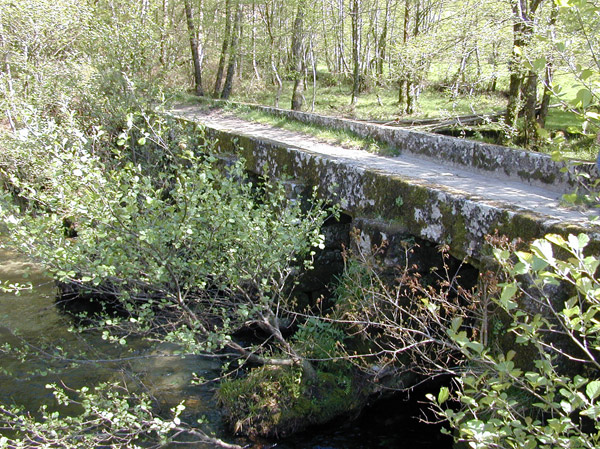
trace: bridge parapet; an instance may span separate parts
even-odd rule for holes
[[[411,236],[439,245],[447,245],[451,254],[458,259],[467,258],[472,264],[479,266],[486,263],[485,236],[497,232],[510,238],[530,241],[551,232],[563,235],[585,232],[591,237],[590,251],[600,252],[600,227],[588,219],[590,213],[561,208],[559,204],[560,193],[548,194],[548,190],[495,180],[488,177],[449,169],[417,159],[379,157],[360,150],[346,150],[312,141],[308,136],[292,136],[292,141],[282,142],[281,130],[254,125],[239,119],[220,116],[215,117],[194,111],[178,111],[179,115],[205,124],[205,131],[208,138],[217,140],[218,151],[227,154],[237,154],[244,157],[248,170],[260,175],[267,175],[277,178],[291,178],[304,185],[317,188],[322,196],[338,201],[349,216],[369,221],[371,232]]]
[[[570,193],[584,180],[591,182],[598,177],[594,163],[581,161],[569,164],[559,161],[554,161],[550,155],[480,142],[413,130],[317,114],[252,104],[238,103],[246,107],[262,111],[277,116],[326,128],[348,131],[364,138],[370,138],[388,145],[402,153],[407,153],[420,157],[472,170],[502,179],[510,179],[562,193]],[[578,177],[576,173],[586,173],[585,178]],[[220,100],[214,102],[219,105]]]

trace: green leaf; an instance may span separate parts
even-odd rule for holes
[[[579,77],[584,81],[594,75],[596,72],[592,70],[588,69],[584,69],[584,70],[580,72]]]
[[[580,415],[589,417],[590,418],[596,420],[600,417],[600,405],[593,405],[593,406],[586,409],[580,412]]]
[[[590,90],[586,88],[582,88],[577,92],[575,104],[577,107],[584,108],[588,107],[591,103],[593,99],[593,94]]]
[[[597,398],[600,394],[600,381],[591,381],[586,387],[586,395],[590,398],[588,399],[593,400]]]
[[[567,248],[567,244],[563,237],[557,234],[548,234],[545,236],[546,240],[547,240],[563,248]]]
[[[540,71],[545,68],[546,64],[546,58],[544,57],[540,57],[534,61],[532,65],[533,67],[536,71]]]
[[[550,242],[544,239],[539,239],[534,242],[531,246],[531,250],[539,257],[546,262],[551,265],[555,265],[555,259],[553,254],[553,250]]]
[[[441,388],[438,394],[437,403],[441,405],[442,404],[449,398],[450,394],[449,389],[446,387],[441,387]]]
[[[505,309],[510,311],[510,310],[514,309],[517,305],[512,299],[515,295],[518,289],[516,283],[512,283],[504,286],[500,298],[500,302]]]

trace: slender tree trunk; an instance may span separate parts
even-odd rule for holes
[[[13,100],[15,95],[12,80],[10,57],[10,52],[5,51],[4,47],[6,46],[3,31],[3,24],[0,22],[0,45],[3,50],[4,58],[4,76],[2,78],[6,79],[6,87],[0,87],[0,91],[5,95],[6,101],[5,112],[12,132],[16,133],[16,125],[13,117],[14,115],[14,102]],[[5,83],[0,79],[3,85]]]
[[[163,66],[163,67],[167,68],[167,50],[168,30],[170,25],[169,8],[169,0],[163,0],[162,9],[163,16],[162,19],[161,38],[160,45],[161,49],[160,54],[160,62]]]
[[[329,33],[327,32],[328,28],[327,20],[326,19],[327,15],[325,5],[325,0],[321,0],[321,16],[323,19],[321,22],[322,28],[322,32],[324,48],[323,47],[324,53],[324,57],[327,67],[328,72],[334,72],[334,67],[331,60],[329,44]]]
[[[338,41],[337,45],[338,49],[339,67],[339,72],[341,73],[348,74],[350,71],[348,65],[346,61],[345,50],[344,41],[345,43],[345,35],[344,31],[345,25],[345,4],[344,0],[338,0],[338,18],[337,35]]]
[[[223,43],[219,60],[215,82],[214,91],[214,96],[218,97],[221,91],[226,58],[227,58],[228,50],[231,37],[231,4],[232,0],[226,0],[225,7],[226,8],[225,25]]]
[[[313,39],[311,35],[310,44],[310,56],[311,62],[313,83],[313,87],[311,107],[311,112],[314,112],[315,104],[316,100],[317,86],[317,70],[316,59],[314,51]]]
[[[388,24],[390,21],[390,12],[391,10],[390,5],[391,1],[387,0],[383,26],[379,37],[378,44],[378,55],[377,66],[376,70],[380,85],[382,83],[383,73],[387,50],[388,28]]]
[[[524,122],[523,135],[523,140],[525,145],[535,145],[538,138],[536,115],[537,95],[538,76],[535,72],[530,70],[527,74],[523,89],[523,96],[524,100],[523,111]]]
[[[402,73],[400,77],[399,82],[398,102],[401,112],[404,112],[404,103],[407,98],[408,93],[409,89],[409,84],[406,73]],[[405,47],[407,43],[409,38],[410,10],[410,0],[405,0],[404,18],[403,25],[403,37],[402,42]],[[401,72],[405,72],[406,67],[400,68]]]
[[[254,75],[259,82],[261,78],[258,68],[256,57],[256,2],[253,0],[252,5],[252,63]]]
[[[293,28],[291,48],[291,52],[293,71],[293,76],[294,84],[291,105],[291,110],[301,110],[303,102],[304,81],[303,74],[304,21],[305,7],[305,0],[299,0],[298,4],[296,17],[294,23]]]
[[[244,64],[243,53],[241,50],[244,34],[244,24],[241,19],[239,25],[238,37],[238,41],[237,62],[235,68],[236,69],[235,73],[237,73],[238,79],[244,79]]]
[[[406,83],[406,113],[411,115],[414,111],[414,96],[415,98],[414,91],[415,87],[413,83],[413,82],[407,80]]]
[[[238,46],[239,42],[241,21],[243,8],[241,3],[237,3],[236,13],[234,19],[230,49],[229,62],[228,64],[226,77],[223,89],[221,93],[221,99],[228,99],[231,93],[233,86],[233,80],[235,73],[238,57]]]
[[[184,4],[188,31],[194,69],[194,77],[195,91],[196,95],[203,96],[204,92],[202,82],[202,67],[203,59],[202,38],[201,34],[202,26],[201,22],[197,27],[195,23],[193,10],[191,6],[191,0],[184,0]],[[199,9],[202,12],[202,5],[200,2]]]
[[[283,84],[277,68],[277,66],[275,62],[273,52],[271,55],[271,65],[274,77],[277,84],[277,90],[275,100],[275,107],[279,107],[279,102],[283,86]]]
[[[357,103],[360,89],[360,48],[361,44],[360,39],[360,0],[351,0],[351,6],[352,42],[353,70],[353,78],[352,97],[351,104],[354,105]]]
[[[552,86],[554,71],[554,66],[552,56],[548,54],[546,61],[544,83],[544,87],[541,104],[540,111],[538,115],[538,123],[541,128],[545,128],[546,121],[549,109],[552,92],[551,86]],[[555,26],[558,15],[558,8],[557,4],[553,2],[551,6],[552,7],[551,14],[549,21],[549,25],[552,30]]]
[[[551,89],[553,77],[554,69],[552,61],[547,61],[545,69],[544,89],[543,91],[541,104],[539,113],[537,117],[537,122],[541,128],[545,128],[546,122],[547,117],[550,105],[550,101],[552,96],[552,89]]]
[[[542,4],[543,0],[512,0],[513,18],[513,50],[510,67],[510,72],[511,70],[507,109],[505,119],[505,123],[510,127],[515,127],[521,106],[521,92],[526,81],[524,78],[522,56],[524,50],[530,43],[534,25],[533,18],[538,8]]]

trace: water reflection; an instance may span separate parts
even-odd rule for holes
[[[45,388],[47,384],[54,383],[76,389],[85,386],[93,386],[103,382],[124,381],[131,387],[143,385],[146,391],[157,399],[160,409],[166,411],[182,402],[187,406],[183,416],[190,422],[196,422],[201,418],[206,418],[203,430],[220,434],[224,433],[221,416],[214,402],[214,393],[211,384],[202,386],[192,385],[194,374],[210,380],[219,377],[221,365],[218,359],[208,359],[196,356],[182,357],[174,354],[178,348],[171,344],[153,345],[138,339],[129,339],[126,347],[117,347],[104,341],[98,333],[92,332],[81,333],[67,331],[73,323],[69,316],[59,311],[55,304],[56,290],[55,285],[37,265],[28,262],[10,252],[2,250],[0,254],[0,279],[20,283],[31,282],[34,288],[19,295],[0,293],[0,346],[8,344],[14,347],[25,347],[37,354],[22,361],[20,357],[0,351],[0,403],[23,406],[27,410],[34,412],[44,405],[57,407],[50,389]],[[210,446],[196,445],[197,449]],[[86,359],[91,359],[84,363],[76,363]]]

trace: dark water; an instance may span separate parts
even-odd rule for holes
[[[214,397],[214,384],[196,386],[191,383],[194,373],[208,379],[218,378],[221,364],[216,360],[197,357],[182,358],[171,354],[177,347],[163,344],[156,346],[140,341],[129,341],[126,355],[101,339],[99,335],[91,334],[82,335],[68,332],[71,321],[55,307],[55,286],[35,267],[10,253],[0,251],[0,279],[15,281],[31,281],[36,288],[19,296],[0,293],[0,344],[20,345],[19,335],[40,346],[51,342],[50,347],[62,346],[74,354],[79,348],[100,359],[134,355],[139,357],[129,361],[125,370],[122,365],[112,363],[72,366],[68,364],[52,363],[53,369],[48,369],[48,361],[43,359],[22,361],[0,353],[0,403],[22,405],[35,412],[42,404],[53,405],[53,397],[45,384],[62,382],[70,388],[78,388],[85,385],[92,386],[101,382],[122,380],[127,373],[135,373],[166,410],[182,402],[187,406],[183,418],[194,422],[204,416],[203,430],[229,441],[255,448],[310,449],[416,448],[445,449],[452,448],[451,441],[442,436],[437,428],[424,425],[412,416],[425,392],[417,393],[410,399],[396,397],[378,401],[369,407],[356,419],[346,419],[299,434],[279,442],[254,442],[233,438],[227,433]],[[212,446],[196,444],[184,446],[202,449]],[[22,276],[28,272],[27,280]]]
[[[426,389],[413,393],[410,398],[399,394],[383,399],[379,399],[365,409],[357,419],[338,422],[327,428],[323,428],[296,435],[280,443],[274,447],[281,449],[357,449],[386,448],[411,449],[452,449],[452,439],[442,434],[438,426],[427,424],[417,417],[421,404],[425,399]]]

